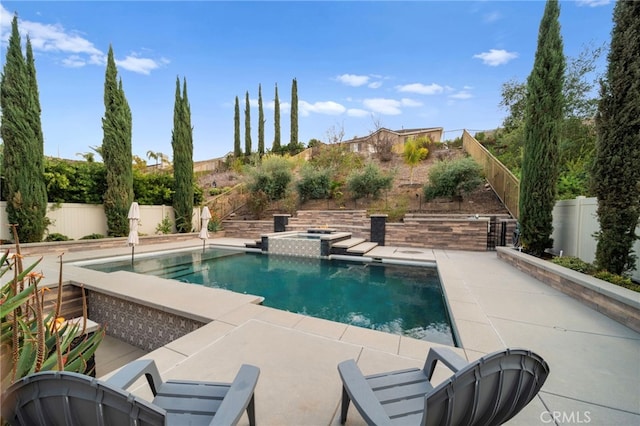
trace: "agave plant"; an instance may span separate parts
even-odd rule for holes
[[[19,246],[16,242],[16,252],[11,257],[8,250],[0,258],[0,280],[8,273],[13,273],[13,277],[3,284],[0,296],[1,327],[0,328],[2,388],[29,374],[44,370],[63,370],[90,374],[87,362],[94,354],[104,335],[104,330],[100,328],[90,335],[85,334],[87,314],[86,298],[83,290],[83,322],[65,322],[60,317],[60,309],[62,305],[62,261],[60,261],[59,286],[58,296],[54,309],[47,313],[44,308],[44,292],[49,289],[38,287],[43,275],[33,271],[42,259],[42,257],[24,269]],[[19,240],[14,227],[15,242]]]

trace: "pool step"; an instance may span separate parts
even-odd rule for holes
[[[350,238],[343,240],[332,244],[332,248],[343,249],[348,249],[354,246],[364,242],[367,241],[363,238]]]
[[[363,255],[377,246],[378,246],[378,243],[372,242],[364,242],[359,244],[358,244],[348,249],[347,250],[347,254],[358,255]]]

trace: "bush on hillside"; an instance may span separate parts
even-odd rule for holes
[[[370,163],[363,169],[352,172],[347,179],[347,187],[353,199],[358,199],[367,197],[378,198],[383,190],[387,190],[392,188],[393,178],[392,176],[383,174],[378,166]]]
[[[260,165],[249,170],[249,177],[248,188],[254,194],[261,192],[265,194],[270,201],[279,200],[285,197],[289,185],[293,178],[291,170],[291,166],[287,159],[279,156],[271,155],[265,157]]]
[[[331,186],[331,171],[327,168],[316,168],[307,163],[302,168],[300,174],[300,178],[296,184],[301,203],[302,202],[315,199],[324,199],[329,198]]]
[[[429,173],[429,181],[423,188],[424,196],[427,201],[439,197],[462,197],[463,194],[471,192],[483,183],[482,173],[482,169],[471,157],[466,157],[458,160],[447,160],[436,163],[431,169]]]

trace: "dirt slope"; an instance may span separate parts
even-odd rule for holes
[[[414,168],[412,178],[410,166],[405,165],[401,156],[396,154],[390,162],[382,162],[372,159],[381,169],[394,174],[393,188],[377,200],[369,199],[363,199],[356,201],[346,199],[339,202],[332,200],[314,200],[308,201],[299,206],[299,210],[363,209],[380,212],[385,211],[397,216],[407,212],[469,214],[500,214],[508,212],[488,184],[480,187],[469,195],[465,195],[462,201],[454,201],[447,199],[439,199],[429,203],[423,202],[422,187],[427,180],[430,167],[440,158],[457,158],[465,155],[461,149],[437,151]],[[217,188],[232,186],[242,181],[242,176],[229,171],[221,173],[213,173],[199,177],[199,184],[205,188],[205,194],[215,181]],[[270,217],[274,213],[278,213],[279,206],[277,202],[262,217]],[[252,215],[247,211],[243,210],[236,214],[236,218],[253,219]]]

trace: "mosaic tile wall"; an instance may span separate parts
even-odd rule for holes
[[[321,256],[321,249],[320,240],[315,239],[313,240],[299,240],[288,238],[269,238],[268,249],[270,254],[288,255],[292,256],[317,258]]]
[[[106,327],[107,334],[144,350],[152,351],[162,346],[201,327],[204,323],[183,317],[119,298],[93,291],[88,291],[88,298],[89,318],[94,321]]]

